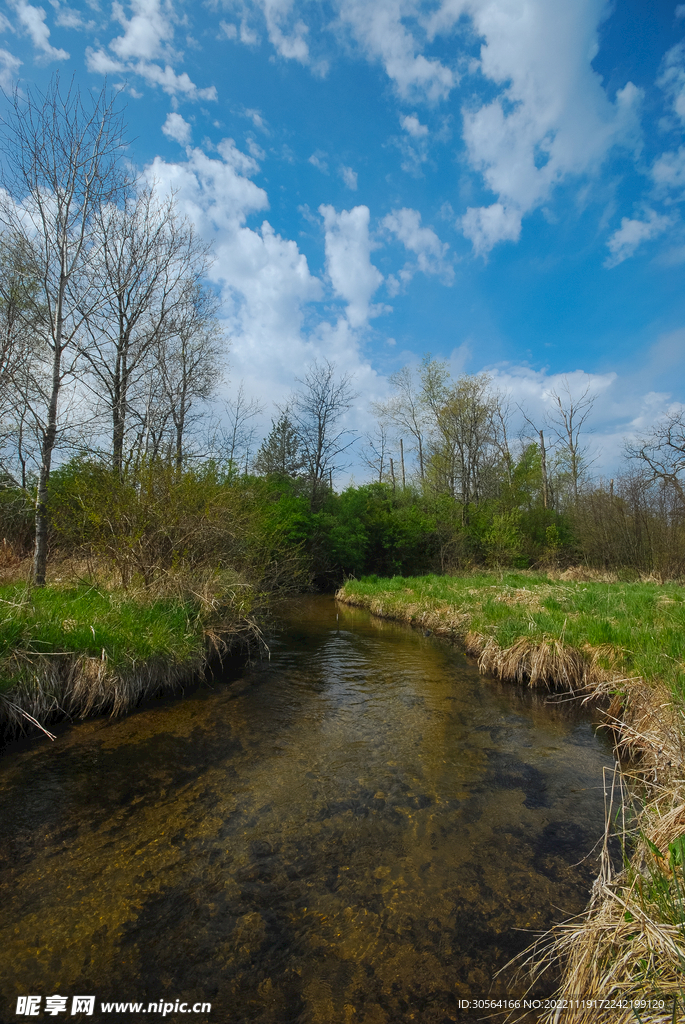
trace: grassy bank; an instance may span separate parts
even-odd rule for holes
[[[675,696],[685,697],[685,591],[681,586],[650,583],[611,583],[550,578],[543,574],[486,573],[463,576],[349,580],[339,595],[343,601],[362,605],[381,615],[413,622],[463,641],[479,657],[487,650],[485,667],[503,677],[561,688],[586,686],[605,678],[624,676],[663,681]],[[531,657],[538,648],[549,649],[548,662]],[[562,667],[552,656],[561,657],[562,648],[568,655],[568,666]]]
[[[0,587],[0,734],[10,734],[27,726],[32,718],[42,725],[59,717],[81,717],[104,712],[118,714],[131,708],[146,696],[161,689],[171,689],[201,672],[211,651],[224,648],[257,628],[249,626],[247,594],[225,591],[222,601],[207,595],[151,597],[144,594],[133,596],[120,590],[106,590],[87,585],[32,588],[16,583]]]
[[[685,1020],[685,715],[685,592],[678,585],[608,582],[590,579],[554,578],[541,574],[485,573],[466,576],[349,580],[337,594],[339,600],[459,641],[478,659],[480,668],[512,681],[571,693],[602,702],[620,752],[632,754],[633,762],[617,778],[607,817],[608,828],[620,820],[625,864],[617,875],[608,856],[603,857],[602,873],[594,885],[590,905],[582,918],[559,926],[538,942],[526,966],[535,974],[551,965],[561,966],[560,1000],[569,1000],[562,1011],[551,1010],[546,1020],[568,1024],[661,1024]]]

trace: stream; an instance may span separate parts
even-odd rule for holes
[[[443,641],[318,596],[299,598],[283,608],[270,656],[247,665],[233,661],[207,686],[192,687],[183,697],[161,696],[121,719],[101,718],[53,727],[57,741],[35,738],[10,743],[0,757],[0,1023],[24,1020],[144,1021],[156,1017],[219,1024],[444,1024],[488,1015],[464,1007],[463,1000],[522,997],[527,985],[510,971],[494,977],[539,931],[584,909],[597,868],[597,844],[604,831],[603,768],[614,766],[610,740],[574,702],[550,703],[544,695],[482,677],[471,660]],[[41,995],[39,1016],[16,1016],[17,998]],[[75,995],[96,995],[95,1012],[71,1013]],[[45,996],[68,997],[64,1011],[45,1015]],[[104,1001],[141,1002],[142,1009],[102,1010]],[[533,991],[541,999],[553,990],[553,977]],[[182,1012],[209,1002],[212,1011]]]

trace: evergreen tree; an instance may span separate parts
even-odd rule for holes
[[[261,475],[280,475],[295,478],[300,475],[305,463],[301,455],[299,439],[295,428],[287,413],[281,414],[278,420],[272,420],[272,427],[269,434],[260,447],[254,462],[254,470]]]

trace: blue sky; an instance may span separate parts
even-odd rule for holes
[[[198,5],[175,0],[79,0],[75,2],[7,0],[0,15],[0,71],[5,89],[44,86],[55,69],[87,88],[124,84],[133,165],[163,188],[175,187],[181,208],[215,244],[214,281],[223,294],[223,316],[232,342],[226,396],[243,380],[248,393],[265,402],[267,420],[314,358],[326,357],[354,376],[360,399],[351,421],[362,430],[369,424],[368,402],[388,394],[387,375],[428,352],[450,361],[455,373],[489,371],[496,384],[540,420],[565,377],[573,390],[590,385],[597,397],[593,418],[597,471],[612,471],[624,436],[639,432],[685,399],[685,226],[681,212],[685,189],[685,4],[623,0],[613,5],[594,0],[215,0]]]

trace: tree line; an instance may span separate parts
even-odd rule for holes
[[[417,368],[406,367],[390,377],[391,397],[373,406],[377,426],[362,438],[346,424],[356,398],[352,379],[326,360],[308,366],[260,442],[255,424],[263,409],[240,390],[219,421],[208,410],[222,380],[228,344],[220,326],[218,297],[208,281],[213,254],[178,210],[175,198],[132,176],[127,164],[124,120],[107,88],[89,98],[54,77],[46,92],[13,93],[1,125],[4,145],[0,215],[0,454],[4,486],[0,505],[4,534],[19,547],[33,545],[33,580],[44,585],[49,547],[97,551],[116,565],[123,584],[183,556],[193,562],[193,545],[207,558],[246,560],[250,544],[229,521],[259,536],[260,565],[295,564],[289,557],[299,552],[321,580],[346,572],[450,571],[478,564],[531,565],[582,559],[593,565],[680,574],[685,551],[685,420],[676,412],[640,440],[627,445],[625,469],[612,482],[592,481],[586,430],[594,401],[589,388],[577,395],[567,382],[550,395],[550,414],[537,423],[495,388],[487,373],[452,378],[446,363],[427,355]],[[371,482],[336,493],[333,478],[350,465],[352,447],[371,473]]]

